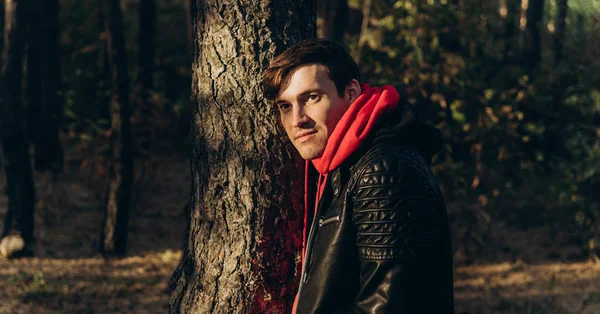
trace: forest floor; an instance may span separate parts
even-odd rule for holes
[[[36,176],[39,204],[36,220],[35,258],[0,260],[0,313],[167,313],[168,305],[167,283],[180,257],[185,225],[184,206],[188,199],[190,186],[189,159],[179,156],[162,156],[147,170],[141,191],[137,196],[129,227],[129,252],[125,258],[105,259],[97,253],[103,214],[101,193],[94,192],[100,186],[86,183],[77,168],[67,169],[66,174],[60,176],[56,185],[49,184],[49,179],[40,175]],[[455,268],[456,313],[600,313],[600,265],[583,260],[575,261],[555,254],[548,258],[544,246],[538,244],[552,238],[547,229],[515,230],[507,228],[500,234],[496,233],[496,238],[513,245],[511,258],[499,257],[493,261]],[[0,196],[0,217],[5,217],[6,199],[3,192]]]

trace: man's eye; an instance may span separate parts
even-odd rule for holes
[[[319,96],[321,95],[315,94],[311,94],[310,96],[309,94],[308,100],[313,102],[318,101],[319,101],[321,97]]]
[[[278,104],[279,111],[280,110],[286,110],[290,108],[290,104],[285,103],[282,103]]]

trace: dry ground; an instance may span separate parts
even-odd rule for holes
[[[489,265],[467,266],[459,267],[456,271],[455,294],[458,313],[577,313],[596,314],[600,313],[600,265],[591,263],[555,263],[532,265],[518,263],[502,263]]]
[[[136,197],[136,206],[131,217],[129,254],[126,258],[106,260],[96,253],[102,220],[102,203],[96,186],[85,184],[77,169],[71,169],[61,177],[53,191],[48,190],[48,178],[37,177],[40,204],[36,225],[35,258],[0,261],[0,313],[166,313],[168,301],[166,284],[181,254],[180,248],[185,227],[183,209],[189,193],[189,165],[186,158],[175,156],[164,156],[146,172],[142,193]],[[456,267],[456,313],[600,313],[600,265],[586,262],[577,263],[545,262],[539,260],[534,262],[500,262],[481,265]],[[0,197],[0,218],[5,215],[6,199],[3,193]]]
[[[189,197],[189,160],[179,156],[163,156],[148,165],[140,184],[142,192],[135,196],[135,207],[130,217],[128,257],[121,259],[103,259],[98,252],[103,213],[101,194],[103,183],[87,180],[77,168],[68,169],[51,191],[48,176],[36,175],[36,186],[39,202],[36,214],[36,243],[34,249],[36,257],[11,260],[0,260],[0,313],[166,313],[168,301],[166,284],[179,259],[185,225],[183,208]],[[7,201],[4,193],[0,193],[0,218],[5,216]],[[4,183],[4,178],[0,176],[0,185]]]

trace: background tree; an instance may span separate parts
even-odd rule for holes
[[[505,62],[512,60],[514,60],[518,52],[518,40],[520,32],[519,25],[521,14],[521,0],[504,0],[504,4],[501,14],[504,20],[504,36],[503,40],[504,44],[504,52],[503,57]]]
[[[110,68],[112,76],[112,96],[110,102],[111,128],[110,132],[111,144],[111,155],[110,179],[107,198],[106,213],[102,235],[102,251],[107,254],[125,254],[127,243],[129,213],[131,205],[131,194],[133,179],[133,147],[130,118],[129,89],[129,81],[127,61],[127,55],[125,47],[123,19],[119,0],[104,0],[104,13],[108,46]]]
[[[523,61],[525,66],[530,72],[534,70],[538,67],[542,57],[542,31],[544,28],[543,20],[544,12],[544,0],[529,0],[526,15],[526,26],[524,39],[524,57]]]
[[[4,165],[6,176],[8,203],[8,213],[5,218],[5,222],[2,237],[6,236],[11,230],[14,219],[16,230],[22,238],[27,249],[33,242],[35,194],[27,139],[25,134],[22,101],[22,90],[21,83],[23,71],[23,58],[25,50],[26,36],[27,1],[19,0],[5,0],[5,16],[4,41],[0,74],[0,133],[4,158]]]
[[[206,1],[196,1],[192,9],[195,28],[193,78],[194,109],[192,131],[193,156],[191,164],[193,181],[190,201],[189,230],[181,260],[171,279],[171,313],[285,313],[290,311],[296,288],[302,225],[303,164],[283,137],[271,105],[266,103],[261,96],[261,74],[275,54],[293,42],[315,36],[315,14],[312,0],[288,0],[284,1],[262,0],[244,4],[236,1]]]
[[[139,132],[135,132],[135,137],[139,140],[136,148],[140,151],[137,155],[147,153],[149,143],[152,139],[149,121],[153,113],[151,101],[151,97],[154,92],[154,64],[156,52],[155,42],[156,40],[156,7],[155,0],[143,0],[139,2],[138,13],[139,24],[138,25],[138,71],[136,91],[139,96],[134,112],[134,120],[138,125]],[[134,185],[141,187],[138,183]],[[138,194],[137,192],[132,194]]]
[[[43,0],[40,6],[42,11],[41,20],[42,31],[41,32],[41,50],[42,54],[41,63],[41,72],[42,84],[41,93],[42,97],[41,106],[39,113],[39,125],[33,127],[39,130],[35,146],[34,164],[37,171],[50,171],[55,175],[63,171],[64,155],[59,136],[59,127],[63,117],[63,106],[64,96],[61,63],[60,38],[60,28],[59,19],[60,15],[59,0]]]
[[[192,1],[195,1],[193,0],[184,0],[185,9],[186,17],[185,19],[187,28],[186,29],[188,37],[187,39],[188,45],[190,51],[193,50],[192,43],[193,45],[193,36],[192,15],[191,9],[192,5]]]
[[[319,1],[316,1],[317,5],[317,36],[320,38],[326,38],[334,40],[340,43],[344,43],[344,38],[348,17],[348,0],[323,0]]]
[[[55,175],[62,171],[63,165],[63,153],[59,137],[59,124],[62,117],[63,108],[62,103],[62,78],[61,73],[59,39],[60,35],[59,20],[59,5],[58,0],[46,0],[44,1],[34,1],[30,11],[27,57],[27,71],[28,75],[27,92],[28,99],[27,114],[28,118],[27,129],[34,146],[34,168],[39,171],[50,171]]]
[[[554,48],[554,64],[557,65],[561,62],[563,54],[564,40],[566,29],[566,22],[568,7],[568,0],[557,0],[557,12],[555,20]]]
[[[372,0],[364,0],[362,7],[362,20],[359,34],[358,39],[356,51],[354,55],[354,58],[357,64],[361,64],[360,63],[362,56],[362,51],[367,42],[369,23],[371,18],[371,14]]]
[[[139,27],[138,31],[139,41],[138,51],[139,67],[138,81],[144,92],[153,89],[155,48],[156,26],[156,9],[155,0],[141,0],[139,3]]]
[[[27,25],[27,41],[26,45],[27,55],[26,61],[27,77],[26,93],[27,99],[27,109],[26,113],[27,119],[27,129],[29,138],[34,144],[39,141],[41,110],[42,95],[41,94],[42,83],[41,68],[42,65],[41,60],[43,53],[41,49],[42,28],[41,23],[42,14],[41,1],[33,0],[30,8],[29,17]]]
[[[0,1],[0,49],[2,49],[2,47],[4,39],[3,40],[4,33],[4,29],[5,19],[4,21],[5,15],[5,6],[4,1]]]

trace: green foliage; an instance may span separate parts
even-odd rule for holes
[[[531,69],[520,59],[524,51],[522,32],[517,26],[512,33],[507,31],[507,22],[498,8],[484,5],[482,1],[472,0],[459,2],[401,0],[390,2],[374,1],[367,40],[360,59],[364,77],[371,84],[391,84],[399,88],[402,96],[415,103],[424,117],[443,131],[447,144],[445,149],[435,161],[435,169],[446,193],[452,216],[464,217],[465,211],[475,213],[482,210],[497,219],[531,205],[560,209],[561,219],[574,222],[585,242],[596,247],[599,240],[600,208],[597,194],[600,189],[600,65],[591,53],[599,43],[590,40],[599,24],[600,1],[570,0],[562,63],[555,66],[552,35],[549,28],[543,27],[542,64],[536,69]],[[554,22],[555,7],[547,5],[545,22]],[[347,43],[358,43],[358,34],[348,34]],[[486,224],[485,219],[474,218],[464,224]],[[461,236],[471,236],[472,227],[463,226]],[[349,44],[352,50],[357,51],[357,44]],[[482,217],[478,213],[467,217]],[[450,3],[462,3],[461,7]]]

